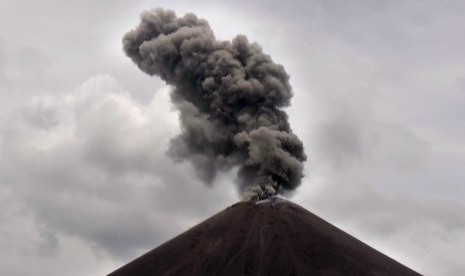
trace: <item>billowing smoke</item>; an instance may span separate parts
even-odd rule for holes
[[[294,190],[301,182],[303,175],[303,163],[306,159],[302,143],[289,126],[287,114],[279,108],[289,106],[292,94],[288,75],[282,66],[273,62],[269,55],[264,54],[257,43],[249,43],[246,37],[239,35],[230,42],[217,40],[209,26],[208,22],[190,13],[178,19],[173,11],[158,9],[142,12],[140,24],[124,36],[123,43],[126,54],[137,64],[140,69],[150,75],[157,75],[173,87],[171,97],[174,104],[179,109],[182,133],[172,140],[169,152],[172,156],[180,160],[189,160],[201,178],[207,183],[211,183],[219,171],[239,167],[237,180],[244,199],[260,199]]]

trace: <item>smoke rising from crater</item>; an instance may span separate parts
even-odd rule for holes
[[[216,39],[207,21],[198,18],[192,13],[178,19],[173,11],[158,9],[142,12],[140,24],[124,36],[123,41],[124,51],[146,74],[158,76],[168,84],[173,86],[171,97],[174,104],[180,112],[181,134],[172,140],[169,152],[171,156],[179,160],[189,160],[204,183],[211,183],[219,171],[239,167],[237,181],[245,199],[256,198],[263,198],[293,190],[300,184],[303,176],[303,163],[306,159],[302,143],[289,126],[287,114],[279,108],[289,106],[292,93],[288,75],[282,66],[273,62],[269,55],[264,54],[257,43],[249,43],[246,37],[239,35],[231,41],[220,41]]]

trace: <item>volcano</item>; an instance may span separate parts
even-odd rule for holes
[[[109,276],[150,275],[284,275],[288,276],[311,275],[420,275],[414,271],[370,247],[303,208],[287,200],[275,199],[256,202],[238,202],[178,236],[113,272]]]

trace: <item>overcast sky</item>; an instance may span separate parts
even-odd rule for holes
[[[177,116],[169,101],[169,88],[164,83],[141,72],[122,52],[121,37],[138,23],[140,11],[157,7],[173,9],[180,17],[190,11],[208,20],[218,38],[228,40],[239,34],[246,35],[286,68],[295,95],[287,111],[294,131],[303,140],[308,158],[303,182],[291,199],[319,216],[402,263],[425,275],[461,275],[465,269],[463,257],[465,245],[465,26],[465,3],[461,1],[267,1],[158,1],[89,0],[71,1],[47,0],[41,1],[2,0],[0,6],[0,184],[0,275],[104,275],[239,200],[239,196],[233,184],[234,172],[219,176],[211,188],[201,184],[188,164],[174,162],[166,156],[167,144],[179,131]]]

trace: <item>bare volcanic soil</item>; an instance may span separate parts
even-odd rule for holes
[[[150,275],[295,275],[421,275],[368,246],[301,207],[288,201],[279,200],[258,203],[248,202],[237,203],[133,261],[110,274],[112,276]]]

